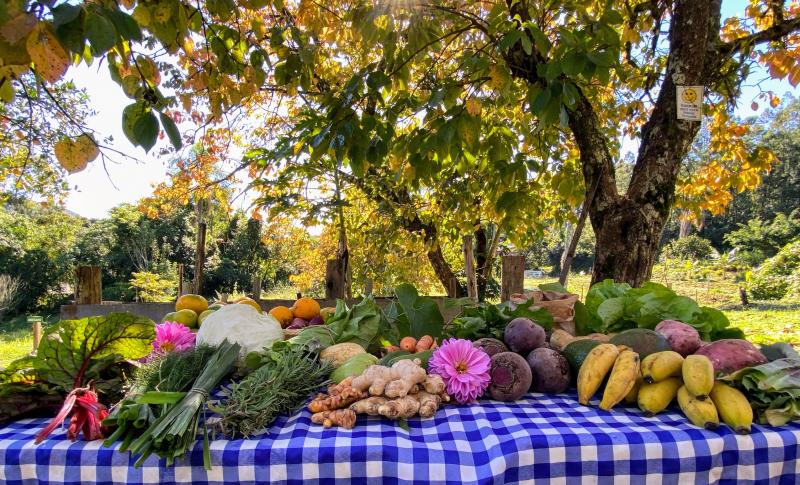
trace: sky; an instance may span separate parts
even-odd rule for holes
[[[152,193],[153,185],[165,180],[168,158],[158,158],[158,149],[168,143],[167,139],[161,140],[147,155],[141,147],[134,147],[122,133],[122,109],[132,102],[123,93],[121,87],[111,79],[106,64],[96,60],[92,66],[81,65],[70,70],[68,77],[72,79],[79,88],[85,88],[90,96],[92,108],[96,111],[96,115],[87,120],[88,125],[97,131],[96,138],[113,137],[112,147],[137,159],[136,161],[112,154],[113,162],[106,162],[105,169],[99,158],[84,171],[67,177],[72,188],[66,202],[67,209],[84,217],[95,218],[105,217],[111,208],[125,202],[132,203]],[[771,80],[762,84],[760,88],[753,86],[745,86],[735,114],[744,117],[760,114],[768,103],[760,101],[758,111],[753,111],[750,106],[762,89],[772,90],[780,96],[794,90],[788,83]],[[723,4],[723,17],[743,15],[747,0],[726,0]],[[638,145],[637,140],[624,140],[623,151],[635,151]],[[238,197],[238,208],[246,208],[249,198]],[[763,78],[767,75],[763,72],[752,74],[751,80]]]

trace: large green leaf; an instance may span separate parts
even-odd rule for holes
[[[62,388],[66,391],[85,385],[90,381],[99,379],[103,372],[118,362],[138,359],[147,355],[151,349],[151,343],[155,336],[153,320],[128,313],[111,313],[105,316],[90,317],[77,320],[65,320],[48,328],[44,333],[35,358],[30,364],[40,379]]]
[[[395,287],[395,293],[401,312],[395,321],[400,337],[411,336],[417,338],[427,335],[436,338],[442,336],[443,317],[436,302],[431,298],[420,296],[414,286],[406,283]]]
[[[133,134],[137,144],[141,146],[148,152],[156,143],[159,129],[158,121],[152,111],[148,111],[141,114],[136,120],[133,126]]]
[[[161,124],[169,139],[172,144],[176,150],[182,148],[182,141],[179,130],[172,119],[168,116],[163,113],[159,113],[159,117]]]
[[[85,34],[91,45],[92,53],[95,57],[100,57],[113,47],[116,42],[117,37],[117,33],[113,23],[106,17],[95,10],[87,13],[84,23]]]

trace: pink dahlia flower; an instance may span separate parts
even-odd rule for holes
[[[441,346],[435,351],[429,361],[428,367],[429,373],[440,375],[445,383],[447,392],[458,402],[463,404],[473,402],[484,393],[490,382],[490,375],[491,359],[485,351],[474,347],[470,340],[452,338],[443,342]]]
[[[195,345],[195,335],[189,328],[182,324],[174,322],[164,322],[155,326],[156,337],[152,344],[153,350],[150,354],[164,354],[175,351],[181,351],[193,348]]]

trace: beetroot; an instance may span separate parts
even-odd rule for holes
[[[504,343],[496,339],[487,337],[479,339],[473,342],[473,346],[476,348],[479,348],[483,350],[491,357],[496,354],[503,352],[507,352],[509,350]]]
[[[715,373],[729,374],[743,368],[757,365],[767,363],[767,358],[751,343],[745,340],[735,339],[722,339],[711,343],[700,348],[695,354],[707,356],[711,361],[714,367]]]
[[[664,320],[655,327],[655,331],[666,338],[672,350],[684,356],[690,355],[694,353],[700,348],[701,342],[699,334],[695,328],[682,322],[674,320]]]
[[[530,367],[522,356],[513,352],[502,352],[492,356],[490,373],[491,381],[488,390],[489,395],[495,400],[504,401],[514,401],[519,399],[529,390],[532,380],[532,375]]]
[[[324,319],[320,316],[316,316],[309,320],[307,326],[311,326],[322,325],[324,324]]]
[[[300,329],[304,328],[310,324],[307,320],[297,317],[295,317],[287,328],[288,329]]]
[[[541,347],[530,352],[526,360],[531,369],[532,375],[532,385],[531,389],[537,392],[552,394],[563,393],[569,385],[571,378],[571,374],[569,364],[566,358],[557,351],[549,348]]]
[[[511,351],[527,355],[530,351],[543,345],[546,339],[546,333],[544,329],[527,318],[520,317],[512,320],[506,327],[504,333],[504,341]]]

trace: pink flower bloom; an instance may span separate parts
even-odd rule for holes
[[[166,322],[156,325],[155,329],[156,333],[156,337],[152,344],[153,350],[150,354],[163,354],[175,351],[181,351],[193,348],[195,345],[195,335],[189,328],[182,324],[174,322]]]
[[[428,365],[429,373],[440,375],[445,383],[447,392],[458,402],[463,404],[473,402],[484,393],[490,382],[490,375],[491,359],[485,351],[474,347],[470,340],[452,338],[443,342],[441,346],[433,353]]]

